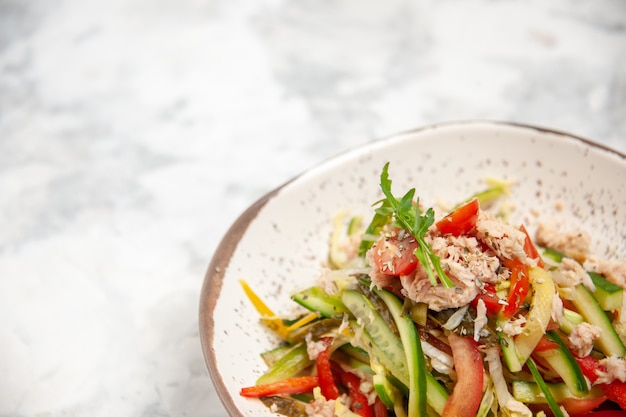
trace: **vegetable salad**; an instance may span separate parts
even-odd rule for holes
[[[589,236],[579,231],[567,232],[547,224],[532,225],[538,231],[531,237],[524,225],[508,224],[501,202],[506,200],[510,185],[498,183],[446,212],[423,207],[413,188],[400,197],[393,195],[387,164],[379,177],[383,199],[379,202],[369,223],[345,214],[338,215],[330,241],[329,264],[316,285],[292,294],[299,312],[295,317],[279,317],[242,281],[243,288],[261,315],[261,321],[279,336],[283,343],[261,355],[269,369],[239,394],[260,399],[274,412],[294,417],[475,416],[582,416],[593,412],[598,416],[624,415],[626,407],[626,316],[623,287],[626,280],[626,264],[621,260],[601,259],[589,253]]]

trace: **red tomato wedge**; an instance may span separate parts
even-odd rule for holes
[[[377,241],[372,248],[372,256],[373,262],[377,270],[382,273],[395,276],[408,275],[416,269],[418,261],[413,252],[418,248],[417,242],[410,232],[403,230],[397,229],[392,231],[389,235],[382,238]]]
[[[459,336],[451,332],[448,338],[453,354],[454,367],[457,374],[457,382],[443,409],[442,417],[463,417],[475,416],[481,401],[484,374],[482,357],[478,349],[478,345],[472,338]]]
[[[566,410],[570,417],[577,417],[588,416],[590,412],[598,407],[606,400],[606,396],[601,396],[601,397],[585,399],[567,398],[559,403]],[[594,413],[590,415],[596,415]],[[623,416],[625,414],[620,414]]]
[[[550,350],[559,348],[559,345],[555,342],[549,339],[545,336],[543,336],[540,340],[536,347],[535,346],[534,352],[541,352],[548,351]]]
[[[509,294],[507,300],[507,305],[503,308],[502,313],[503,317],[508,319],[515,314],[529,293],[530,287],[528,268],[524,263],[517,259],[513,259],[511,260],[505,260],[504,265],[511,270]]]
[[[528,257],[532,259],[537,259],[537,267],[543,268],[545,265],[537,249],[533,243],[527,230],[524,225],[521,225],[519,229],[526,235],[524,245],[524,250]]]
[[[500,300],[496,293],[495,288],[492,284],[485,284],[484,288],[484,292],[482,291],[478,294],[474,300],[470,303],[473,308],[476,309],[478,304],[478,300],[482,300],[484,303],[487,311],[487,315],[492,317],[499,313],[503,307],[503,304],[500,303]]]
[[[338,398],[340,394],[339,389],[335,382],[332,370],[332,364],[330,360],[330,350],[329,348],[332,342],[332,338],[325,338],[321,340],[326,344],[326,349],[325,349],[319,353],[316,359],[316,365],[320,389],[323,396],[328,400],[333,400]]]
[[[436,223],[436,228],[443,234],[450,234],[456,236],[466,234],[475,227],[478,216],[479,208],[479,204],[477,199],[474,199],[469,202],[457,208],[442,219]]]
[[[626,415],[626,411],[622,410],[601,410],[603,411],[598,411],[586,414],[587,416],[592,417],[625,417]]]
[[[271,383],[242,388],[239,394],[246,397],[259,397],[284,394],[297,394],[311,392],[319,383],[317,376],[303,376],[299,377],[294,377]]]

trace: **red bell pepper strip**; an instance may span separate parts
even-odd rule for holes
[[[362,417],[374,417],[373,407],[368,404],[368,398],[360,389],[361,380],[358,376],[350,372],[341,372],[340,378],[343,384],[347,387],[351,401],[350,409],[356,414]]]
[[[509,268],[511,272],[509,293],[507,299],[507,304],[502,310],[502,315],[506,320],[514,315],[528,295],[530,288],[530,284],[528,268],[523,262],[517,259],[512,259],[503,261],[505,267]]]
[[[379,397],[376,397],[375,401],[373,405],[373,411],[374,417],[389,417],[389,413],[387,408]]]
[[[479,207],[479,203],[477,199],[473,199],[467,203],[457,208],[436,223],[436,228],[443,234],[450,234],[456,236],[464,235],[471,231],[476,226],[476,222],[478,218]]]
[[[457,374],[457,380],[452,393],[446,402],[443,410],[442,417],[466,417],[475,416],[481,402],[484,373],[482,357],[478,348],[478,344],[472,338],[459,336],[451,332],[448,338],[453,354],[454,367]]]
[[[333,342],[331,337],[321,339],[326,345],[326,349],[320,352],[319,353],[316,359],[316,365],[320,389],[323,396],[328,400],[333,400],[338,398],[340,394],[339,389],[336,384],[332,370],[332,364],[330,360],[330,346]]]
[[[527,230],[524,225],[521,225],[519,229],[526,235],[524,245],[524,250],[529,258],[537,260],[537,267],[544,268],[545,264],[538,251],[533,243]]]
[[[487,311],[487,315],[491,317],[495,316],[502,310],[503,306],[500,302],[500,300],[496,293],[494,285],[490,284],[485,284],[484,291],[481,291],[469,304],[476,310],[478,304],[478,300],[481,299],[484,303]]]
[[[617,380],[607,383],[597,384],[602,390],[608,399],[618,404],[622,409],[626,410],[626,382],[622,382]],[[582,358],[576,358],[583,373],[594,385],[598,378],[596,371],[599,370],[605,370],[603,366],[599,364],[599,360],[590,356]]]
[[[298,394],[310,392],[319,384],[318,377],[316,376],[302,376],[289,378],[275,382],[242,388],[239,394],[246,397],[259,397],[284,394]]]

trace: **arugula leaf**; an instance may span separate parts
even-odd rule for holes
[[[369,249],[372,247],[376,239],[375,236],[379,234],[383,227],[391,221],[393,214],[386,200],[375,203],[376,204],[382,203],[381,208],[377,209],[370,223],[363,234],[368,238],[362,238],[359,248],[358,253],[360,257],[364,257]]]
[[[415,188],[411,189],[402,197],[398,199],[394,196],[391,190],[392,181],[389,178],[388,171],[389,163],[385,163],[380,178],[380,186],[382,191],[386,198],[380,202],[383,204],[376,210],[377,215],[384,216],[388,219],[392,214],[395,219],[395,225],[400,228],[407,230],[411,233],[418,243],[418,248],[413,252],[425,269],[432,285],[437,285],[437,280],[435,273],[445,288],[453,288],[454,284],[443,270],[440,262],[440,258],[432,252],[432,247],[423,239],[429,228],[434,222],[434,211],[431,207],[422,215],[419,205],[419,197],[416,204],[413,203],[415,192]]]

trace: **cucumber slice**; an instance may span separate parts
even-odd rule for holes
[[[496,333],[500,346],[503,356],[504,362],[509,370],[509,371],[514,373],[522,370],[522,364],[517,355],[517,351],[515,346],[515,342],[513,338],[507,334],[501,331],[497,331]],[[504,322],[498,320],[497,327],[501,329],[504,324]]]
[[[270,367],[293,348],[293,346],[286,345],[284,346],[280,346],[267,351],[261,353],[261,356],[267,366]]]
[[[426,377],[426,367],[425,360],[417,330],[414,323],[409,316],[402,314],[402,304],[396,296],[385,290],[377,291],[377,292],[389,309],[398,328],[405,353],[409,374],[409,388],[408,411],[408,417],[417,417],[426,415],[426,396],[427,392]]]
[[[395,408],[396,404],[401,402],[402,393],[395,387],[392,384],[387,377],[385,369],[383,366],[377,363],[372,363],[372,368],[375,373],[373,377],[373,385],[378,396],[386,407],[387,409],[392,410]]]
[[[562,332],[568,335],[572,332],[573,328],[584,321],[583,317],[578,313],[572,310],[564,308],[563,315],[559,328]]]
[[[607,356],[615,355],[621,357],[625,356],[626,352],[626,348],[619,337],[607,315],[591,292],[581,284],[575,287],[574,297],[571,301],[587,323],[598,326],[601,330],[601,336],[595,343],[595,347]]]
[[[369,363],[370,359],[368,353],[364,350],[360,348],[354,346],[348,343],[346,343],[339,348],[343,353],[361,362],[365,363]]]
[[[533,382],[518,380],[514,380],[511,387],[514,398],[519,401],[529,404],[547,404],[546,398],[538,384]],[[570,398],[585,400],[603,396],[603,392],[599,387],[595,386],[585,395],[581,397],[575,397],[564,382],[560,382],[556,383],[545,383],[557,403]]]
[[[590,391],[586,380],[577,362],[557,332],[553,331],[547,331],[547,338],[557,343],[558,347],[537,353],[537,355],[546,360],[550,365],[559,375],[572,393],[577,397],[583,397]]]
[[[354,316],[362,322],[362,327],[353,321],[349,323],[356,336],[352,342],[369,353],[372,363],[378,361],[390,374],[386,376],[393,386],[409,397],[411,390],[409,390],[411,377],[407,363],[405,348],[400,340],[365,295],[355,290],[344,290],[341,300]],[[428,405],[440,414],[443,410],[448,394],[445,389],[430,373],[426,371],[426,392]],[[403,307],[399,301],[393,294],[386,292],[397,301],[396,307],[400,313]],[[414,325],[410,318],[403,316],[402,323]],[[416,340],[418,340],[416,331],[414,327]]]
[[[257,379],[256,384],[259,385],[279,381],[289,377],[295,376],[299,373],[313,364],[313,362],[309,357],[306,344],[302,343],[293,348],[272,365],[262,376]]]
[[[332,318],[340,316],[348,311],[345,306],[338,297],[327,294],[321,287],[314,286],[307,289],[297,292],[290,297],[296,302],[312,312],[318,312],[322,317]]]
[[[593,272],[588,272],[588,274],[594,284],[596,289],[593,294],[604,311],[614,311],[620,308],[622,304],[622,297],[623,289],[619,286],[612,282],[607,280],[604,276]]]
[[[346,308],[353,314],[362,325],[365,332],[360,336],[365,340],[354,342],[360,347],[367,351],[371,356],[375,356],[392,374],[405,385],[409,386],[409,372],[407,366],[405,354],[400,340],[391,329],[388,324],[380,314],[373,306],[366,296],[355,290],[348,289],[343,292],[341,299]],[[355,333],[359,334],[359,325],[351,324]]]

